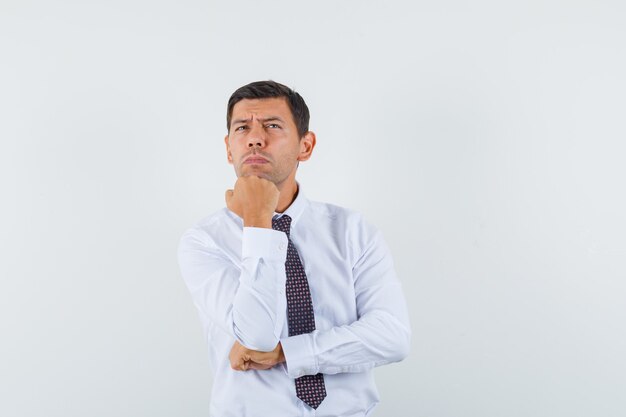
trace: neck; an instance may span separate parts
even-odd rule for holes
[[[283,213],[291,204],[294,200],[297,195],[298,191],[298,186],[295,179],[291,181],[287,181],[277,186],[280,192],[279,200],[276,208],[276,212]]]

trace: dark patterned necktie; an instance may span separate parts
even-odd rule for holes
[[[290,230],[291,218],[287,215],[282,215],[281,217],[272,221],[272,228],[286,233],[288,238],[288,246],[286,262],[286,289],[287,313],[289,336],[294,336],[311,332],[315,330],[315,324],[313,308],[310,291],[306,275],[298,253],[290,238]],[[297,397],[316,410],[326,396],[323,374],[319,373],[315,375],[305,375],[295,379]]]

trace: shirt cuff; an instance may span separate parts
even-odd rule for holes
[[[287,235],[283,232],[266,228],[244,227],[242,238],[242,259],[251,258],[262,258],[266,260],[272,260],[284,262],[286,261],[288,242]]]
[[[304,375],[315,375],[320,371],[317,365],[313,349],[312,338],[312,334],[308,333],[295,336],[288,337],[280,340],[283,352],[286,362],[285,362],[287,373],[290,377],[295,379]]]

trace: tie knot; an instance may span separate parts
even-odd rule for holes
[[[283,215],[280,217],[272,220],[272,229],[284,232],[289,236],[290,230],[291,218],[287,215]]]

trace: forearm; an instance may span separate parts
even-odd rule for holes
[[[410,348],[410,327],[407,309],[400,282],[397,278],[388,249],[381,237],[377,234],[369,243],[352,270],[354,282],[355,300],[357,314],[353,322],[290,338],[280,339],[290,375],[323,373],[360,372],[381,365],[401,360],[408,355]]]
[[[232,336],[243,345],[252,349],[269,351],[275,348],[285,319],[285,304],[284,289],[285,275],[284,266],[287,242],[285,234],[271,230],[251,228],[243,228],[241,261],[225,254],[209,235],[196,230],[191,230],[183,236],[179,249],[179,262],[182,274],[200,314]]]
[[[365,315],[355,322],[349,325],[335,327],[325,331],[315,331],[311,333],[281,339],[282,348],[285,356],[289,375],[295,377],[307,374],[325,373],[330,374],[346,372],[361,372],[374,367],[402,360],[407,356],[410,348],[410,329],[407,320],[403,320],[384,311],[374,311]]]
[[[244,232],[242,262],[242,270],[237,291],[233,300],[232,309],[233,330],[236,338],[242,345],[250,349],[262,351],[270,351],[276,348],[285,319],[286,303],[284,294],[285,280],[285,272],[284,265],[285,259],[286,235],[272,231],[245,227]]]

